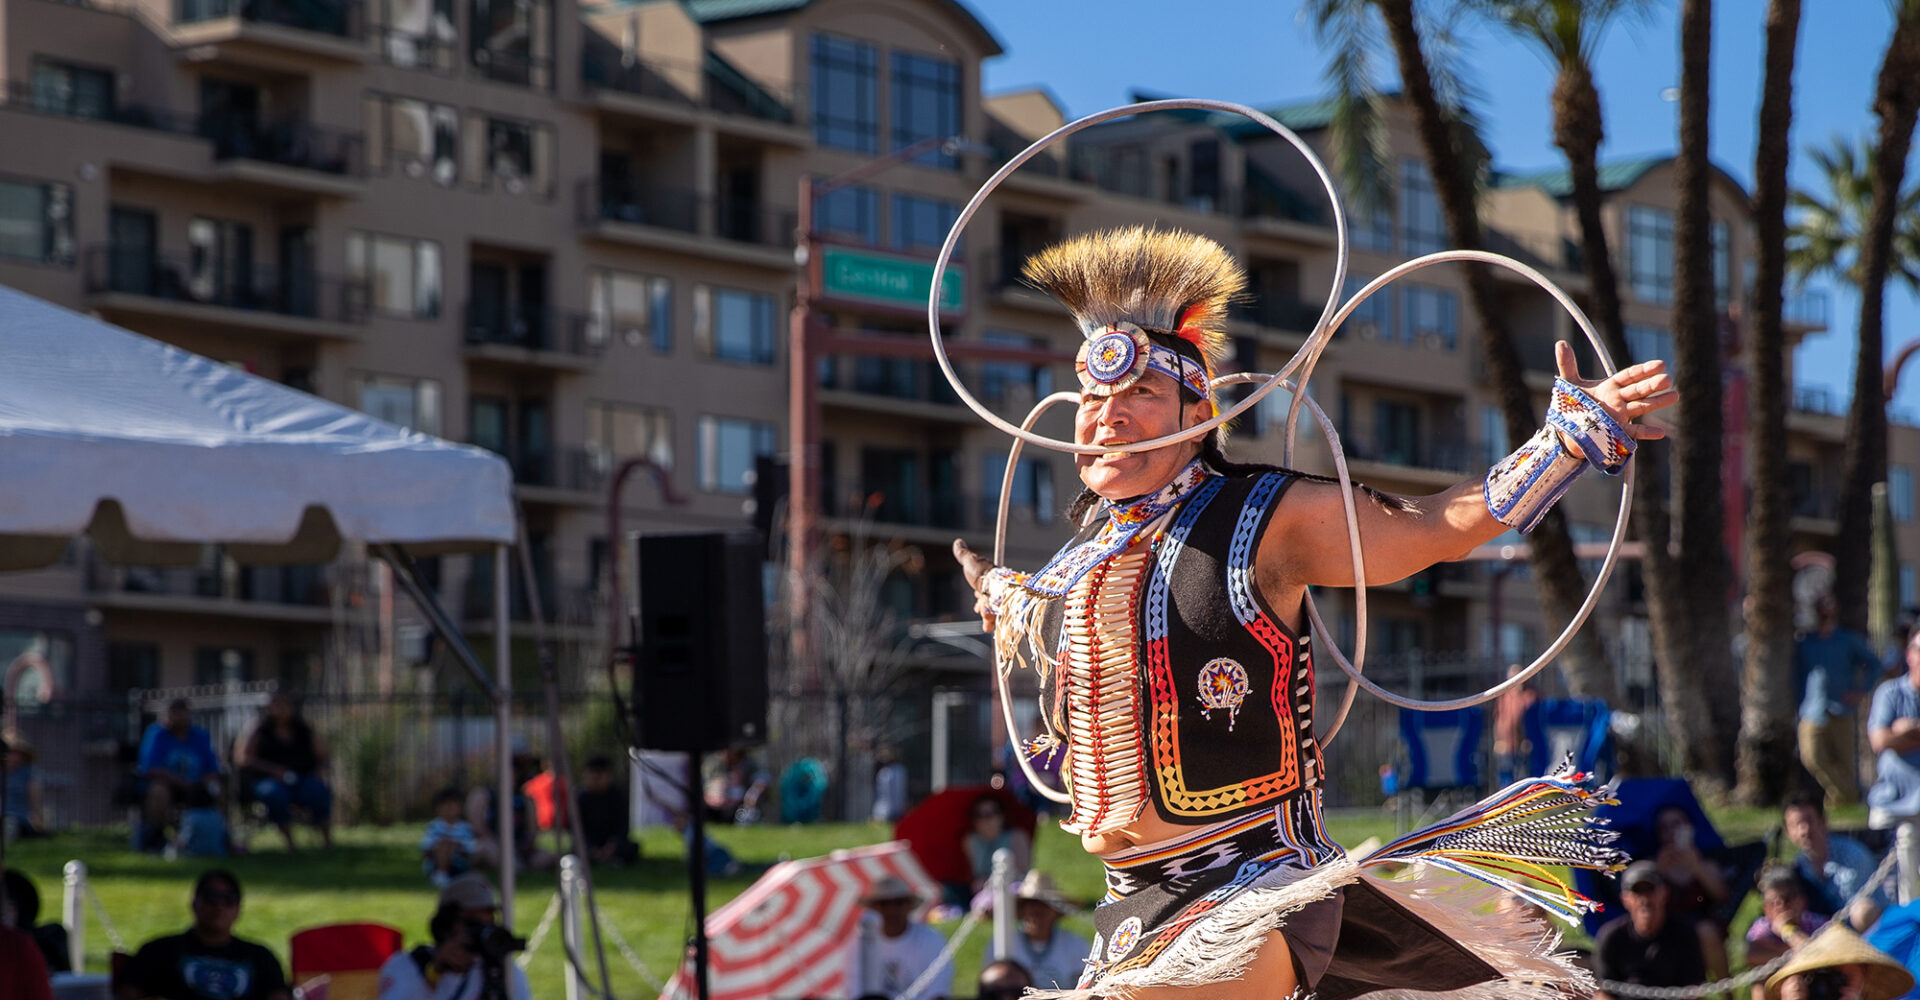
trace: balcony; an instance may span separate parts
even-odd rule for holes
[[[958,398],[934,362],[900,358],[853,357],[831,359],[822,369],[820,402],[830,408],[858,410],[900,418],[967,423],[973,420],[972,413],[960,405]]]
[[[231,61],[286,72],[289,57],[312,68],[362,61],[366,59],[364,8],[361,0],[175,0],[172,45],[192,61]]]
[[[731,65],[710,52],[703,62],[635,58],[591,36],[582,53],[582,81],[592,102],[603,111],[653,121],[687,123],[703,112],[719,115],[718,123],[733,131],[745,130],[751,134],[795,145],[806,145],[807,131],[795,125],[794,108],[798,106],[798,92],[795,88],[772,89],[746,77]]]
[[[84,587],[95,603],[111,608],[327,624],[331,622],[333,590],[325,566],[242,567],[226,563],[215,548],[215,557],[195,567],[161,568],[112,565],[94,555],[84,565]]]
[[[1803,289],[1786,297],[1783,304],[1782,320],[1785,325],[1807,332],[1826,329],[1829,324],[1829,299],[1825,289]]]
[[[354,340],[361,336],[368,316],[368,290],[363,283],[304,272],[278,273],[272,269],[190,256],[160,255],[143,248],[104,245],[88,248],[84,254],[84,278],[90,306],[105,313],[209,326],[250,333],[262,333],[282,339]]]
[[[590,317],[516,305],[503,307],[495,301],[469,300],[463,314],[464,341],[469,360],[555,371],[586,372],[595,368],[607,341],[606,333]]]
[[[215,179],[271,190],[348,197],[362,192],[364,169],[362,132],[333,128],[290,119],[261,124],[201,117],[199,132],[214,144]]]
[[[604,184],[592,177],[579,182],[577,196],[580,218],[594,236],[605,241],[692,254],[708,258],[763,266],[785,272],[792,270],[796,213],[752,200],[715,198],[688,191],[632,183]]]
[[[1310,334],[1319,318],[1321,308],[1286,297],[1263,297],[1255,300],[1236,303],[1230,311],[1230,318],[1271,330],[1303,335]]]
[[[503,48],[481,45],[474,48],[471,53],[473,72],[478,78],[498,83],[544,90],[553,89],[553,61],[550,57],[536,55],[519,47]]]
[[[1790,508],[1790,529],[1796,532],[1830,537],[1838,534],[1839,500],[1837,491],[1809,486],[1804,483],[1795,483],[1791,485]]]
[[[1493,460],[1486,445],[1460,440],[1408,441],[1398,436],[1349,434],[1343,431],[1341,437],[1354,479],[1387,479],[1441,485],[1451,485],[1465,475],[1485,471]]]

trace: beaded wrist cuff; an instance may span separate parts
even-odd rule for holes
[[[1564,379],[1556,378],[1546,425],[1565,433],[1579,443],[1587,462],[1608,475],[1617,475],[1634,452],[1637,442],[1611,414],[1585,391]]]
[[[1018,589],[1028,574],[1018,573],[1006,567],[994,567],[981,578],[980,591],[986,605],[993,614],[999,615],[1010,592]]]
[[[1550,424],[1543,427],[1511,454],[1487,472],[1484,490],[1489,512],[1500,523],[1524,532],[1531,531],[1552,505],[1559,500],[1588,464],[1586,459],[1568,451],[1562,443],[1561,432]]]

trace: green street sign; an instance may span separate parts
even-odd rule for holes
[[[822,248],[822,293],[831,298],[920,310],[924,310],[929,297],[933,267],[929,261],[831,245]],[[950,265],[943,275],[940,306],[942,312],[957,313],[963,311],[965,291],[964,270],[961,265]]]

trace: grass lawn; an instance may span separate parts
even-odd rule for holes
[[[334,852],[283,853],[276,835],[255,838],[256,852],[226,862],[241,877],[247,893],[239,933],[269,945],[285,960],[289,936],[300,928],[339,921],[373,920],[402,928],[410,944],[423,940],[436,895],[421,874],[416,853],[418,829],[395,827],[343,829]],[[113,923],[130,948],[156,935],[183,930],[189,921],[187,898],[192,878],[211,863],[189,860],[172,862],[128,851],[123,831],[81,831],[13,845],[6,862],[30,876],[43,894],[43,920],[59,919],[63,864],[75,857],[88,863],[96,891]],[[632,869],[596,872],[601,910],[657,976],[666,978],[690,929],[684,870],[676,837],[654,829],[643,837],[643,861]],[[769,864],[783,857],[817,857],[834,849],[885,841],[889,830],[876,824],[846,824],[790,827],[717,828],[713,835],[749,867]],[[1053,874],[1068,897],[1086,905],[1103,892],[1100,868],[1069,835],[1043,823],[1035,844],[1035,866]],[[516,922],[522,933],[530,933],[554,894],[555,878],[548,873],[523,874],[516,896]],[[1329,816],[1333,837],[1346,846],[1394,832],[1390,815],[1358,810]],[[562,995],[562,962],[556,936],[541,946],[528,970],[537,998]],[[1725,810],[1714,813],[1715,823],[1730,842],[1756,838],[1776,823],[1773,811]],[[608,959],[616,994],[623,998],[652,997],[643,980],[609,943]],[[967,994],[988,937],[984,924],[960,949],[956,962],[957,993]],[[103,972],[112,946],[97,917],[87,919],[87,968]],[[710,907],[717,907],[749,886],[751,876],[710,881]],[[1864,826],[1864,809],[1835,811],[1835,828]],[[1067,919],[1065,926],[1091,938],[1090,918],[1083,913]],[[1739,928],[1757,912],[1757,900],[1750,900]]]

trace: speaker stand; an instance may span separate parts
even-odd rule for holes
[[[696,1000],[710,1000],[708,939],[705,926],[706,912],[706,897],[707,847],[701,774],[704,754],[689,750],[689,767],[687,783],[689,822],[688,858],[690,895],[694,921],[693,939]]]

